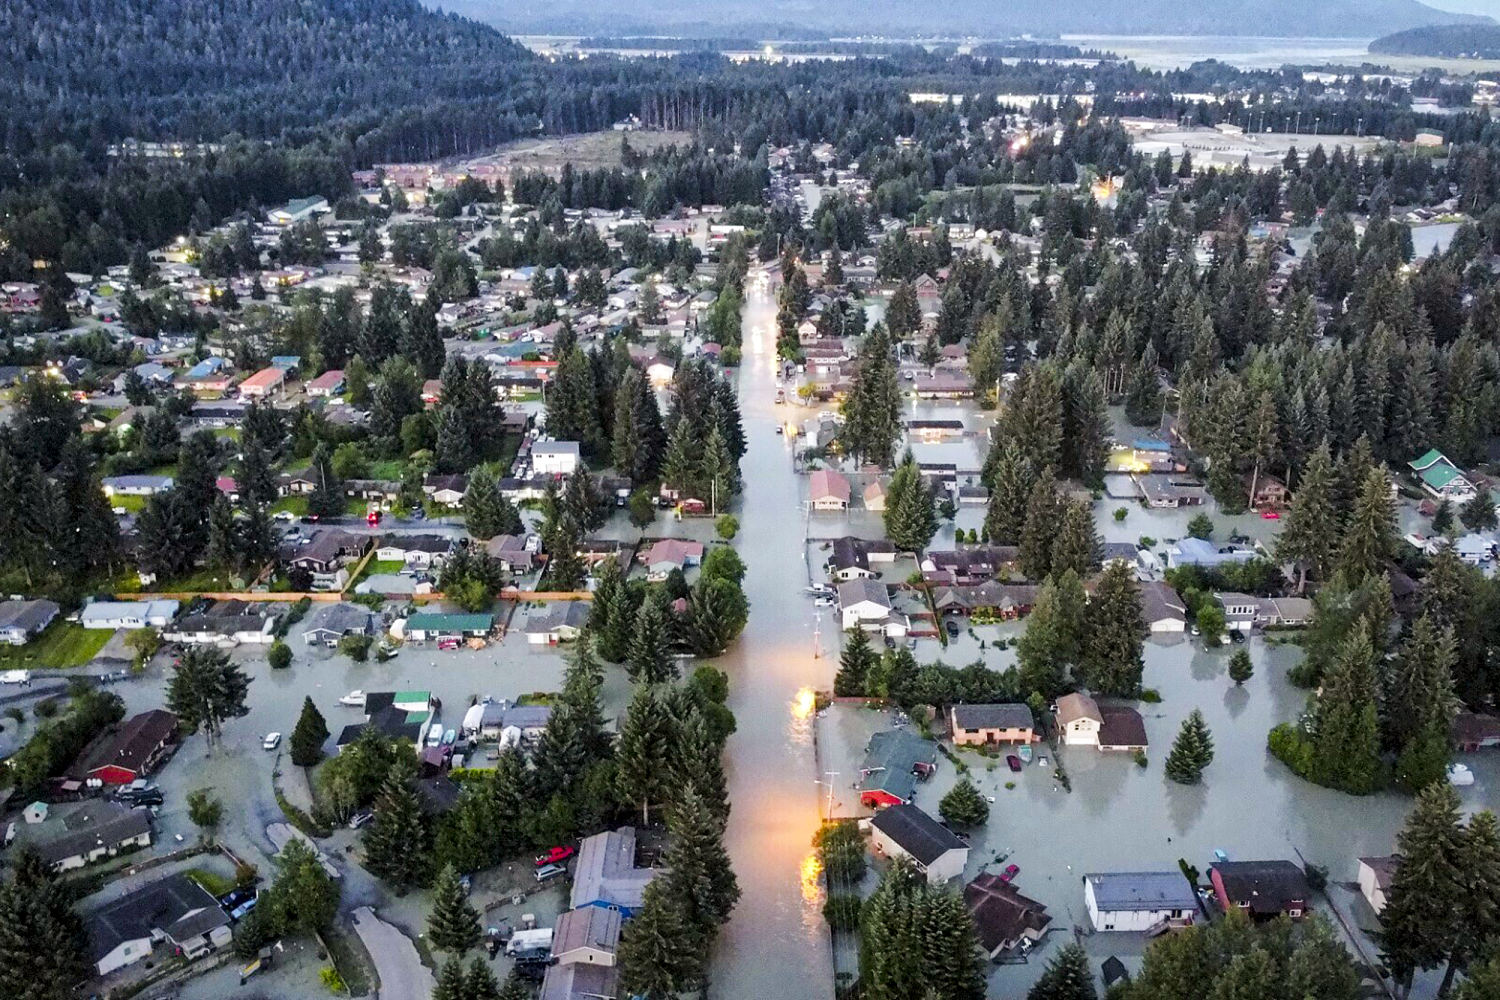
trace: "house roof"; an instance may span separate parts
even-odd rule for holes
[[[161,709],[154,709],[133,716],[99,734],[82,753],[70,773],[81,780],[93,772],[108,766],[115,766],[139,774],[147,761],[161,745],[175,735],[178,723],[176,715]]]
[[[644,555],[645,564],[652,567],[664,564],[679,566],[685,566],[689,559],[701,559],[703,552],[703,544],[698,542],[672,538],[657,540]]]
[[[1084,875],[1085,882],[1092,884],[1094,897],[1099,911],[1155,910],[1162,909],[1194,909],[1197,904],[1196,894],[1181,871],[1152,872],[1093,873]]]
[[[488,613],[454,613],[420,612],[411,615],[407,620],[406,631],[417,630],[431,632],[453,632],[488,631],[493,627],[493,615]]]
[[[1135,709],[1123,706],[1108,706],[1100,709],[1102,720],[1098,737],[1099,744],[1103,747],[1138,747],[1143,748],[1149,745],[1143,719]]]
[[[58,604],[49,600],[7,600],[0,603],[0,629],[23,628],[28,631],[34,631],[42,628],[56,616],[60,609]]]
[[[856,569],[869,569],[868,554],[860,539],[849,536],[845,536],[834,540],[832,544],[832,552],[827,564],[835,570]]]
[[[633,827],[623,827],[614,831],[608,831],[585,838],[580,845],[574,872],[570,906],[576,908],[602,902],[611,905],[635,909],[641,905],[645,887],[656,874],[654,870],[637,868],[635,864],[636,833]]]
[[[1377,887],[1382,890],[1388,890],[1401,860],[1399,855],[1387,855],[1389,856],[1361,857],[1357,860],[1362,864],[1367,866],[1373,871]]]
[[[1139,584],[1139,589],[1144,620],[1148,623],[1166,620],[1186,621],[1186,604],[1171,586],[1161,581],[1146,581]]]
[[[861,768],[861,777],[857,787],[860,792],[883,791],[903,801],[909,801],[915,791],[916,777],[914,771],[918,764],[935,765],[937,752],[936,744],[905,730],[878,731],[871,736]]]
[[[244,380],[240,385],[241,393],[247,389],[265,389],[281,384],[285,379],[287,370],[274,366],[269,366],[258,371]]]
[[[1422,472],[1435,464],[1442,463],[1452,464],[1439,449],[1430,449],[1415,460],[1408,463],[1409,467],[1415,471]]]
[[[211,894],[182,872],[148,884],[106,905],[85,919],[93,960],[97,962],[123,943],[148,937],[153,930],[162,930],[175,940],[196,936],[231,922]]]
[[[1027,930],[1039,932],[1049,925],[1052,919],[1043,904],[1023,895],[1019,891],[995,874],[983,873],[966,885],[963,894],[965,905],[974,921],[981,945],[988,952],[993,952],[1002,945],[1017,939]]]
[[[320,607],[304,630],[304,637],[324,630],[342,635],[352,632],[369,632],[372,614],[369,609],[358,605],[339,603]]]
[[[547,441],[534,443],[530,452],[534,456],[540,455],[555,456],[567,456],[578,457],[580,453],[579,443],[575,441]]]
[[[1027,705],[1019,703],[996,703],[992,704],[960,704],[952,706],[953,723],[956,728],[967,729],[1030,729],[1034,723],[1031,711]]]
[[[569,963],[547,967],[538,1000],[613,1000],[620,995],[618,966],[608,966],[583,963]]]
[[[850,485],[847,479],[835,470],[827,469],[818,469],[812,473],[810,488],[810,496],[813,501],[832,499],[848,504],[851,494]]]
[[[1103,719],[1098,704],[1088,695],[1080,692],[1063,695],[1057,701],[1057,721],[1060,726],[1065,726],[1077,720],[1086,718],[1102,723]]]
[[[324,372],[308,383],[307,388],[311,390],[321,390],[332,391],[344,381],[344,371],[340,369],[332,369]]]
[[[144,809],[132,809],[113,802],[96,800],[64,817],[66,833],[35,845],[38,854],[44,861],[55,863],[83,854],[100,846],[110,847],[151,832],[149,817]]]
[[[561,601],[550,604],[543,612],[529,616],[524,630],[529,634],[548,633],[564,627],[583,629],[589,618],[591,607],[586,601]]]
[[[967,844],[950,830],[939,823],[918,807],[908,804],[899,804],[882,810],[870,819],[871,825],[887,836],[905,852],[925,867],[933,863],[949,851],[957,849],[967,850]]]
[[[837,590],[840,608],[847,608],[865,602],[872,602],[887,609],[891,607],[889,592],[885,584],[873,579],[857,579],[838,584]]]
[[[1307,879],[1303,870],[1289,860],[1224,862],[1213,864],[1209,870],[1217,873],[1229,900],[1237,905],[1247,905],[1253,914],[1272,915],[1282,912],[1289,903],[1306,903],[1309,897]]]
[[[618,946],[623,916],[619,910],[590,906],[565,912],[559,917],[555,926],[552,947],[552,954],[559,956],[580,948],[592,948],[613,953]]]

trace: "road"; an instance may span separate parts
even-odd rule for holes
[[[820,823],[811,730],[813,688],[830,686],[835,662],[813,657],[812,604],[801,592],[807,583],[800,483],[792,471],[789,445],[774,431],[781,411],[773,403],[776,386],[774,301],[750,276],[744,317],[744,361],[740,371],[740,401],[749,448],[742,465],[745,485],[737,547],[747,560],[746,592],[752,608],[746,633],[721,663],[730,676],[730,703],[739,727],[729,741],[725,761],[732,811],[725,838],[742,894],[734,914],[721,935],[712,966],[712,997],[755,997],[764,1000],[808,1000],[833,996],[833,978],[829,937],[821,915],[821,891],[810,841]]]
[[[353,911],[352,917],[356,931],[375,964],[380,984],[376,994],[377,1000],[429,1000],[436,985],[432,973],[421,964],[420,957],[412,940],[395,927],[380,920],[367,905]]]

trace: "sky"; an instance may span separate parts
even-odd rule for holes
[[[1500,20],[1500,0],[1422,0],[1429,6],[1452,12],[1489,15]]]

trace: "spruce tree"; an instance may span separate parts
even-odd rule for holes
[[[1389,480],[1383,468],[1376,467],[1367,474],[1350,513],[1337,556],[1337,566],[1352,582],[1383,572],[1394,550],[1395,518]]]
[[[1253,676],[1253,665],[1248,651],[1241,649],[1232,654],[1228,667],[1228,674],[1237,687],[1241,686]]]
[[[989,804],[970,779],[964,778],[942,797],[939,804],[939,813],[948,824],[961,827],[970,827],[982,825],[988,820]]]
[[[433,906],[428,922],[428,939],[434,948],[451,953],[456,957],[479,945],[481,936],[478,912],[469,903],[457,869],[450,863],[441,869],[433,889]]]
[[[1093,974],[1089,966],[1088,955],[1080,944],[1074,942],[1066,945],[1051,959],[1046,970],[1027,994],[1027,1000],[1096,1000],[1097,996]]]
[[[1464,503],[1460,510],[1460,521],[1471,531],[1493,531],[1497,526],[1497,517],[1494,502],[1488,491],[1481,489],[1474,496]]]
[[[1332,666],[1324,676],[1322,691],[1317,701],[1312,778],[1319,783],[1354,794],[1366,794],[1378,788],[1381,776],[1380,739],[1376,702],[1375,652],[1366,627],[1356,627],[1344,641]]]
[[[658,878],[648,883],[639,909],[625,925],[619,946],[620,986],[625,994],[649,1000],[669,1000],[691,986],[700,976],[706,956],[697,947],[698,941],[683,912],[683,902],[671,894],[664,879]]]
[[[32,850],[24,848],[12,861],[13,874],[9,882],[0,882],[0,995],[21,1000],[63,1000],[74,995],[73,987],[91,973],[87,956],[88,939],[81,919],[73,910],[71,892],[60,884],[51,867]]]
[[[465,528],[472,537],[483,541],[504,534],[516,535],[522,532],[522,522],[518,512],[510,500],[500,493],[495,475],[487,469],[481,466],[470,475],[463,501]]]
[[[1050,700],[1068,689],[1070,669],[1078,663],[1082,654],[1086,602],[1082,583],[1075,573],[1068,572],[1060,578],[1049,577],[1043,582],[1018,644],[1018,690],[1026,697],[1035,692]]]
[[[921,474],[912,453],[908,450],[893,475],[887,494],[886,509],[883,516],[886,533],[899,550],[917,553],[922,552],[936,532],[937,520],[931,490]]]
[[[1401,861],[1395,872],[1380,916],[1382,956],[1396,982],[1409,985],[1416,969],[1431,969],[1450,960],[1464,939],[1480,929],[1466,926],[1466,897],[1469,891],[1465,866],[1465,833],[1460,823],[1458,795],[1446,781],[1424,787],[1396,842]]]
[[[1299,564],[1298,591],[1303,589],[1309,572],[1321,580],[1326,580],[1333,566],[1338,534],[1339,515],[1334,496],[1334,471],[1326,439],[1313,452],[1300,478],[1276,545],[1277,558]]]
[[[513,973],[502,986],[496,1000],[531,1000],[532,995],[521,978]]]
[[[989,504],[984,525],[984,532],[990,542],[996,545],[1019,545],[1026,520],[1026,513],[1035,475],[1017,443],[1011,439],[1003,445],[992,446],[981,479],[990,490]]]
[[[1050,573],[1057,575],[1070,571],[1082,577],[1089,575],[1099,562],[1100,548],[1090,504],[1081,500],[1073,500],[1064,505],[1061,523],[1056,530],[1056,536],[1053,542],[1049,569]]]
[[[1021,530],[1019,555],[1022,574],[1029,580],[1042,580],[1051,573],[1052,549],[1057,532],[1061,503],[1051,469],[1047,467],[1036,479],[1028,496],[1024,523]]]
[[[617,789],[621,799],[640,806],[643,826],[649,825],[651,803],[667,798],[670,773],[662,765],[670,756],[674,739],[673,722],[666,712],[659,690],[650,685],[640,684],[636,688],[620,730],[617,748]]]
[[[678,674],[676,663],[669,650],[671,624],[663,595],[657,593],[646,597],[636,614],[634,624],[635,630],[629,644],[626,665],[631,680],[643,684],[656,684],[675,679]]]
[[[589,628],[594,637],[594,650],[601,659],[618,664],[626,659],[636,620],[636,609],[625,586],[622,572],[617,560],[608,559],[601,564],[597,572],[592,613],[590,617]]]
[[[677,420],[668,437],[661,473],[662,485],[676,492],[679,499],[702,499],[707,490],[699,477],[701,469],[699,459],[701,444],[696,438],[692,422],[684,417]]]
[[[668,813],[668,828],[673,840],[663,859],[667,892],[678,902],[685,919],[705,945],[711,941],[717,928],[727,920],[740,896],[740,891],[722,840],[722,824],[690,781],[678,790]]]
[[[428,841],[426,822],[412,782],[412,762],[408,760],[392,765],[375,800],[374,817],[364,837],[366,868],[399,890],[425,884],[430,875]]]
[[[1181,784],[1196,784],[1201,780],[1202,772],[1212,760],[1214,754],[1211,736],[1200,710],[1194,709],[1183,722],[1165,764],[1165,772],[1170,779]]]
[[[1105,571],[1096,587],[1086,613],[1087,631],[1082,654],[1082,665],[1088,688],[1095,693],[1112,696],[1133,696],[1139,691],[1143,664],[1142,653],[1146,627],[1141,607],[1140,593],[1132,569],[1124,563],[1114,562]]]
[[[468,1000],[466,979],[460,957],[452,956],[444,963],[436,978],[432,1000]]]
[[[325,720],[308,695],[304,700],[300,715],[290,739],[290,753],[293,764],[298,766],[309,767],[318,763],[323,757],[323,745],[329,735]]]
[[[476,955],[470,962],[464,978],[464,987],[467,1000],[501,1000],[507,995],[502,989],[488,963],[483,957]]]
[[[865,631],[857,627],[846,631],[844,646],[840,656],[840,665],[834,680],[834,694],[839,697],[854,697],[867,695],[869,673],[877,658]]]

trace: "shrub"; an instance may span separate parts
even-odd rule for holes
[[[292,658],[292,651],[286,643],[278,639],[272,643],[268,651],[267,657],[270,667],[274,669],[284,669],[290,666]]]
[[[1138,548],[1149,550],[1155,548],[1157,541],[1154,537],[1142,535],[1138,539]]]
[[[1137,765],[1142,768],[1146,768],[1148,765],[1148,759],[1146,754],[1143,750],[1137,749],[1134,754],[1134,760]]]
[[[1197,513],[1189,521],[1186,529],[1189,536],[1203,540],[1211,540],[1214,530],[1214,522],[1204,513]]]
[[[1128,515],[1128,508],[1122,506],[1117,508],[1113,512],[1113,517],[1116,522],[1123,522]]]
[[[824,919],[833,931],[850,931],[858,928],[862,907],[862,900],[855,894],[837,894],[828,896],[823,908]]]
[[[371,636],[352,634],[343,636],[338,642],[338,650],[356,662],[363,662],[367,659],[372,640]]]
[[[864,845],[855,820],[829,822],[814,836],[814,844],[822,863],[825,878],[829,884],[857,884],[864,876],[866,861]]]
[[[208,789],[198,789],[189,793],[187,798],[189,817],[195,825],[208,829],[216,828],[222,817],[222,804],[210,795]]]
[[[967,827],[981,825],[987,821],[989,810],[988,803],[971,781],[964,779],[952,788],[940,801],[939,811],[944,820],[955,826]]]
[[[726,541],[733,539],[739,530],[739,523],[736,517],[730,514],[723,514],[715,521],[715,529],[718,536]]]
[[[320,980],[324,987],[336,995],[342,995],[348,992],[347,986],[337,970],[329,966],[320,969]]]
[[[1268,749],[1271,754],[1300,776],[1306,778],[1312,770],[1313,748],[1311,741],[1296,727],[1288,723],[1282,723],[1271,729],[1268,735]]]
[[[1145,703],[1156,704],[1162,702],[1162,697],[1159,692],[1153,688],[1143,688],[1140,694],[1140,700]]]

